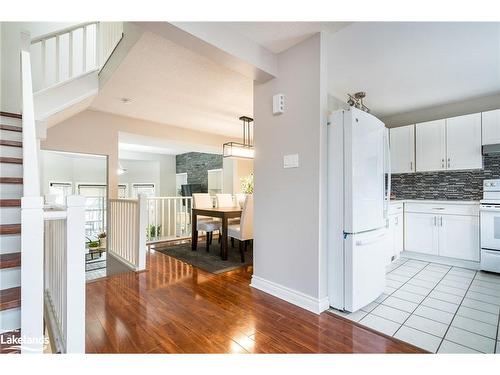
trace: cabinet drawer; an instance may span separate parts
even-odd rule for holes
[[[401,213],[403,213],[403,206],[404,208],[403,202],[391,202],[389,206],[389,215],[395,215]]]
[[[479,216],[479,204],[475,205],[468,205],[444,203],[443,204],[437,203],[405,203],[405,212],[419,213],[423,213],[441,215],[462,215]]]

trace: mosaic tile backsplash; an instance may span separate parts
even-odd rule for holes
[[[431,172],[400,174],[393,174],[391,180],[392,186],[392,190],[395,194],[397,199],[424,199],[447,200],[478,200],[482,199],[483,191],[483,180],[488,179],[496,179],[500,178],[500,155],[491,155],[483,157],[484,165],[484,169],[480,170],[455,171],[445,172]]]

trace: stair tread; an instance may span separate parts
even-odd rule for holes
[[[23,184],[23,178],[19,177],[0,177],[0,184]]]
[[[21,303],[21,288],[19,287],[12,288],[0,290],[0,311],[20,307]]]
[[[0,207],[20,207],[21,205],[21,199],[0,199]]]
[[[18,141],[6,140],[0,139],[0,146],[20,147],[22,147],[22,142]]]
[[[10,117],[13,118],[22,119],[22,115],[20,114],[10,112],[0,111],[0,116]]]
[[[22,335],[19,328],[18,330],[2,332],[0,335],[1,338],[0,343],[0,353],[3,354],[20,354],[20,352],[19,348],[12,348],[12,344],[8,343],[10,338],[18,338]]]
[[[11,234],[20,234],[21,232],[21,224],[2,224],[4,225],[0,225],[0,235]]]
[[[4,130],[18,132],[22,132],[22,128],[23,127],[10,125],[0,124],[0,130]]]
[[[6,157],[0,157],[0,163],[4,163],[19,164],[23,164],[23,162],[22,158]]]
[[[9,268],[19,267],[21,264],[21,253],[19,252],[15,252],[17,253],[12,253],[0,254],[0,269]]]

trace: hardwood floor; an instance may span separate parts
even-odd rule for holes
[[[87,283],[86,324],[86,353],[421,353],[420,349],[366,329],[346,320],[327,313],[316,315],[286,302],[250,287],[251,267],[244,268],[217,275],[202,271],[161,253],[152,251],[147,259],[148,271],[140,273],[126,273]]]

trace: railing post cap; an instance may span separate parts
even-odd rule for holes
[[[21,208],[24,209],[36,209],[43,208],[44,201],[42,196],[28,196],[26,197],[22,197],[21,200]]]
[[[69,207],[81,207],[85,206],[85,197],[78,195],[71,195],[66,197],[66,206]]]

